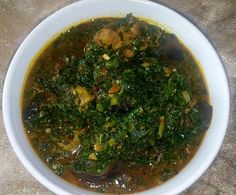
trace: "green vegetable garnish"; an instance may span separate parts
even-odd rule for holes
[[[211,120],[211,107],[208,102],[208,95],[202,76],[194,59],[187,49],[180,44],[176,36],[167,32],[162,28],[148,23],[129,14],[124,18],[101,18],[78,25],[63,33],[47,47],[37,59],[27,79],[22,98],[23,102],[22,111],[24,125],[33,147],[35,148],[39,155],[55,173],[76,184],[96,191],[112,193],[125,193],[136,192],[156,186],[178,173],[184,165],[186,165],[196,151]]]

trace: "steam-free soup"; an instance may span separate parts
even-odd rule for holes
[[[27,135],[33,147],[40,157],[55,174],[76,185],[94,191],[109,193],[129,193],[142,191],[161,184],[178,173],[191,159],[197,150],[210,123],[212,110],[208,100],[208,93],[198,64],[188,50],[180,42],[175,35],[168,32],[160,26],[151,24],[129,14],[124,18],[98,18],[75,26],[64,32],[49,44],[38,56],[34,62],[27,77],[22,96],[22,118]]]

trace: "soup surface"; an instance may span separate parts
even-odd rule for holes
[[[197,63],[189,51],[180,43],[175,35],[167,32],[162,28],[136,18],[129,14],[124,18],[99,18],[75,26],[64,32],[43,50],[33,64],[26,81],[22,96],[22,117],[26,132],[32,145],[42,160],[58,175],[78,186],[94,191],[109,193],[128,193],[142,191],[161,184],[178,173],[191,159],[195,153],[210,123],[212,110],[208,100],[208,95],[205,84]]]

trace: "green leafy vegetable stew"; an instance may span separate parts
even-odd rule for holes
[[[109,193],[131,193],[145,190],[161,184],[178,173],[191,159],[197,150],[210,123],[212,112],[205,83],[198,65],[191,54],[179,41],[175,35],[168,32],[160,26],[156,26],[128,14],[125,18],[99,18],[88,21],[73,27],[62,33],[55,39],[39,54],[27,76],[22,96],[22,117],[27,134],[32,145],[40,157],[55,173],[71,183],[93,191]]]

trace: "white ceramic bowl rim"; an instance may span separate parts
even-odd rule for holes
[[[207,83],[209,90],[211,103],[213,106],[213,116],[211,124],[201,146],[192,160],[180,173],[160,186],[145,191],[145,194],[177,194],[185,189],[198,179],[209,166],[215,157],[222,143],[227,128],[230,104],[228,82],[222,65],[219,58],[211,45],[202,33],[191,23],[183,17],[174,11],[159,4],[145,0],[87,0],[74,3],[56,12],[47,18],[42,22],[28,35],[19,48],[12,60],[5,79],[2,104],[4,124],[11,144],[15,152],[22,163],[35,178],[49,189],[58,194],[93,194],[92,192],[73,186],[57,176],[44,165],[31,147],[23,128],[21,117],[20,102],[21,92],[25,74],[28,66],[33,58],[42,47],[56,34],[72,24],[77,23],[82,20],[102,16],[124,15],[128,13],[132,13],[136,16],[152,19],[168,26],[183,42],[192,52],[202,65],[203,72],[206,76]]]

